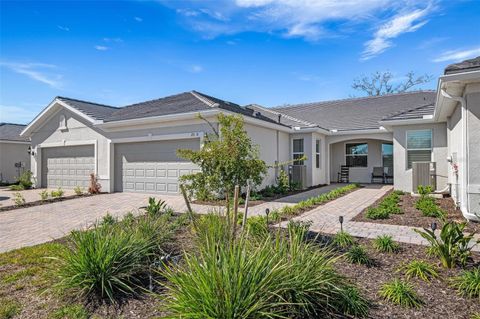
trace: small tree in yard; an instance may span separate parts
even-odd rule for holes
[[[242,187],[246,186],[249,180],[254,184],[260,184],[264,175],[267,171],[267,166],[265,162],[259,158],[259,153],[258,146],[253,144],[250,138],[244,128],[244,123],[241,116],[229,116],[221,114],[218,116],[219,130],[218,132],[212,124],[208,122],[212,128],[214,133],[206,136],[203,148],[199,150],[191,150],[183,149],[177,151],[179,157],[189,160],[200,167],[200,172],[182,176],[181,181],[186,182],[188,191],[198,199],[208,199],[212,197],[212,194],[220,194],[226,196],[227,208],[229,207],[231,194],[233,194],[235,185]]]

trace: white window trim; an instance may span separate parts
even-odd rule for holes
[[[347,145],[350,144],[367,144],[367,154],[357,154],[354,156],[365,156],[367,159],[367,165],[365,166],[353,166],[349,168],[352,169],[368,169],[368,158],[369,154],[368,153],[369,143],[366,141],[358,141],[354,142],[350,141],[348,141],[344,143],[344,164],[347,165],[347,156],[353,156],[353,154],[347,154]]]
[[[295,160],[294,156],[300,154],[303,158],[305,155],[305,138],[292,138],[292,160],[294,164]],[[294,152],[294,141],[297,140],[302,140],[303,142],[303,151],[301,152]],[[303,164],[298,164],[301,165],[305,165],[305,161],[303,160],[302,159]],[[295,163],[294,165],[296,165]]]
[[[382,163],[382,167],[385,167],[384,158],[383,148],[382,146],[385,144],[392,145],[392,159],[393,157],[393,142],[382,142],[381,144],[381,153]]]
[[[321,161],[321,139],[316,139],[315,142],[315,164],[317,169],[321,169],[322,168]],[[318,145],[318,152],[317,149],[317,143]],[[318,157],[318,163],[317,160],[317,155]]]
[[[405,133],[405,168],[407,171],[412,169],[412,167],[408,168],[408,154],[409,150],[415,150],[413,151],[424,150],[429,150],[430,152],[430,161],[432,161],[433,153],[433,142],[434,144],[433,137],[433,129],[417,129],[413,130],[406,130]],[[429,148],[409,149],[408,146],[408,133],[411,132],[418,132],[420,131],[430,131],[431,141],[431,147]]]

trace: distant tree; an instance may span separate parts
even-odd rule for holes
[[[378,71],[368,76],[363,76],[363,77],[354,79],[352,86],[353,89],[364,92],[369,96],[377,96],[395,93],[400,93],[408,91],[414,87],[431,81],[433,77],[431,75],[425,74],[417,77],[414,72],[410,71],[405,75],[406,79],[398,83],[392,83],[394,77],[392,73],[388,71],[382,72]]]

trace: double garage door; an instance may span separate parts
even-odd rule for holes
[[[59,187],[66,188],[73,188],[76,186],[87,187],[89,184],[89,174],[95,171],[94,145],[84,145],[82,146],[74,146],[42,148],[42,187],[55,188]]]
[[[127,143],[115,144],[114,148],[115,164],[115,191],[136,192],[150,192],[168,194],[177,194],[179,191],[179,177],[183,175],[198,171],[198,167],[191,163],[177,157],[176,153],[177,149],[189,149],[198,150],[200,146],[199,138],[194,139],[189,139],[147,142]]]

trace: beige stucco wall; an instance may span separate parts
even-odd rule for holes
[[[466,119],[467,119],[468,165],[468,199],[469,213],[476,215],[480,218],[480,138],[480,85],[479,83],[467,86],[465,99],[467,108]]]
[[[446,123],[437,123],[433,124],[422,124],[398,126],[394,127],[394,188],[412,193],[412,169],[407,169],[406,138],[406,134],[407,130],[413,130],[432,129],[432,141],[433,145],[432,156],[432,161],[436,162],[437,174],[437,190],[445,189],[448,181],[448,167],[447,158],[448,154],[447,141],[447,128]]]
[[[12,182],[16,181],[17,177],[25,170],[30,170],[30,158],[31,156],[27,153],[28,151],[29,144],[25,144],[8,142],[0,142],[0,181]],[[24,168],[19,169],[15,167],[15,163],[20,162],[24,163]]]
[[[349,178],[350,182],[367,183],[371,183],[371,174],[373,170],[373,167],[383,167],[382,158],[382,143],[392,142],[388,140],[368,139],[355,139],[352,135],[351,139],[331,144],[330,149],[330,179],[333,183],[337,181],[337,175],[340,170],[340,166],[346,164],[345,152],[346,152],[346,143],[368,143],[368,150],[367,167],[351,167],[349,171]]]

